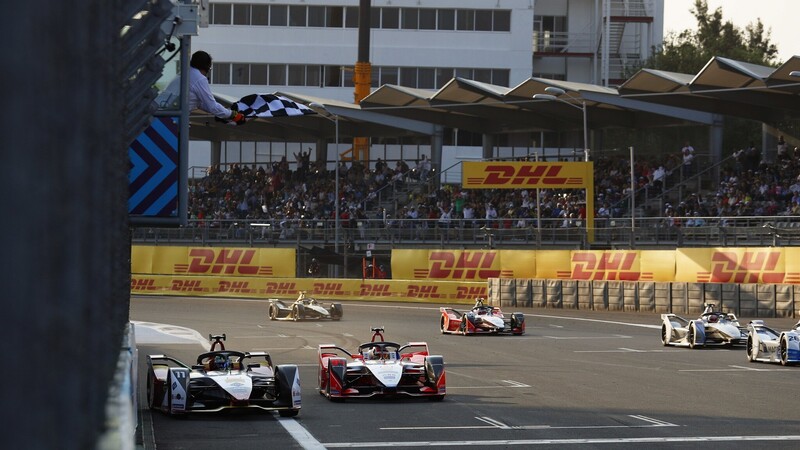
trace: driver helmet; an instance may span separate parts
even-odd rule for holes
[[[228,366],[228,361],[226,357],[222,355],[216,355],[212,364],[212,369],[222,371],[227,370]]]
[[[480,307],[484,306],[484,298],[480,297],[479,296],[476,300],[475,307]]]
[[[720,317],[716,314],[711,314],[710,316],[709,314],[708,321],[710,323],[714,323],[718,322],[719,318]]]

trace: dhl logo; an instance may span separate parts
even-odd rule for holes
[[[698,281],[746,283],[779,283],[783,282],[785,274],[776,270],[781,255],[781,251],[744,251],[740,260],[736,252],[713,252],[711,260],[711,273],[698,272]]]
[[[249,288],[249,282],[245,281],[227,281],[221,280],[219,284],[218,292],[248,293],[256,291]]]
[[[216,250],[208,248],[194,248],[189,250],[189,256],[190,260],[189,264],[174,264],[175,273],[203,274],[250,275],[263,275],[267,276],[272,275],[273,270],[271,266],[260,266],[252,264],[257,252],[255,249],[228,249]]]
[[[373,285],[365,284],[360,285],[360,296],[373,297],[387,297],[392,295],[389,284],[377,284]]]
[[[571,260],[573,268],[569,278],[577,280],[610,280],[637,281],[640,276],[640,272],[632,269],[638,256],[638,252],[603,252],[599,254],[591,252],[574,252]]]
[[[148,291],[159,290],[155,285],[155,279],[145,278],[138,279],[133,277],[131,280],[131,291]]]
[[[184,292],[202,292],[205,290],[202,286],[202,280],[173,280],[169,289],[173,291]]]
[[[456,290],[456,294],[450,296],[455,299],[468,299],[473,300],[478,297],[486,298],[488,290],[486,286],[479,286],[467,287],[459,286]]]
[[[313,295],[334,295],[338,296],[345,295],[345,291],[343,289],[343,283],[313,283]]]
[[[559,176],[563,166],[559,165],[519,165],[491,164],[483,167],[484,177],[467,177],[466,184],[473,186],[496,185],[506,185],[510,187],[531,187],[542,186],[547,187],[584,185],[582,177],[569,177]]]
[[[448,251],[435,251],[430,254],[430,269],[414,269],[414,278],[420,278],[443,279],[462,279],[483,280],[498,277],[502,274],[500,270],[492,268],[497,254],[496,252],[479,252],[462,251],[458,257],[456,252]]]
[[[296,283],[292,282],[267,282],[265,288],[265,294],[275,294],[279,295],[286,294],[296,294],[297,290],[296,287]]]
[[[415,298],[445,298],[447,295],[438,293],[438,286],[428,285],[419,285],[409,284],[407,291],[407,296]]]

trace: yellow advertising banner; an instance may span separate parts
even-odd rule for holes
[[[588,188],[593,186],[593,164],[589,162],[513,162],[497,161],[493,162],[471,161],[464,161],[462,165],[462,185],[464,189],[493,189],[552,188]]]
[[[529,162],[495,161],[491,162],[475,161],[464,161],[462,165],[462,189],[556,189],[586,189],[586,222],[587,238],[589,242],[594,242],[594,175],[592,162]]]
[[[800,284],[800,247],[783,247],[784,254],[785,274],[784,283],[791,284]]]
[[[198,277],[142,274],[132,276],[130,293],[138,295],[163,295],[219,297],[296,299],[300,291],[305,291],[307,295],[326,300],[354,300],[395,301],[412,300],[416,302],[473,304],[476,297],[488,297],[488,284],[484,282],[462,282],[421,280],[417,281],[403,280],[306,279],[290,278],[246,279],[235,277],[202,276]]]
[[[563,278],[563,274],[567,274],[571,273],[571,250],[537,250],[537,258],[540,263],[537,266],[537,270],[535,278],[546,279],[550,279]]]
[[[185,275],[190,276],[213,275],[240,277],[296,277],[296,248],[239,248],[164,246],[132,246],[131,273],[138,274]]]
[[[720,248],[682,248],[676,250],[676,270],[675,281],[694,282],[744,283],[783,283],[786,275],[785,270],[785,257],[783,248],[734,248],[722,247]]]
[[[392,253],[392,271],[394,279],[414,279],[480,281],[485,281],[491,278],[531,278],[536,276],[536,251],[504,250],[410,250],[394,249]]]
[[[668,282],[675,281],[676,259],[676,252],[673,250],[643,250],[639,251],[640,257],[640,266],[641,274],[640,281],[645,281]]]

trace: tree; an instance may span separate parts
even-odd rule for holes
[[[697,21],[697,29],[683,31],[669,34],[659,48],[654,51],[653,56],[645,63],[644,67],[673,72],[694,74],[700,71],[710,59],[716,56],[757,64],[776,67],[778,63],[777,58],[777,48],[771,41],[771,31],[765,28],[759,17],[743,29],[724,19],[721,7],[709,12],[707,0],[695,0],[694,8],[691,12]]]

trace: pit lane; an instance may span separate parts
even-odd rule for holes
[[[280,419],[269,413],[196,414],[186,419],[171,418],[140,405],[143,422],[143,447],[160,449],[401,447],[410,448],[470,445],[491,448],[549,445],[588,448],[627,445],[664,447],[689,446],[702,442],[724,442],[727,447],[750,448],[754,445],[794,449],[800,439],[800,417],[796,412],[796,389],[800,368],[747,362],[743,349],[692,350],[662,346],[659,340],[660,316],[651,314],[516,308],[527,315],[527,334],[521,337],[440,335],[438,305],[344,302],[344,318],[338,322],[300,322],[268,321],[266,301],[161,297],[134,297],[131,303],[131,320],[181,326],[203,335],[226,332],[228,349],[270,351],[276,364],[289,363],[299,365],[303,390],[303,408],[297,419]],[[448,394],[444,401],[376,399],[331,403],[315,392],[317,344],[330,343],[351,349],[370,338],[370,326],[384,325],[386,338],[396,342],[427,341],[433,353],[445,356]],[[154,338],[139,345],[140,389],[144,392],[145,354],[162,352],[190,362],[204,349],[193,339],[180,344],[174,340]],[[766,322],[777,329],[789,329],[792,319],[773,319]]]

